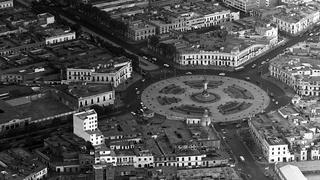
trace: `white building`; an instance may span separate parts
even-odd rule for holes
[[[310,156],[311,160],[320,160],[320,148],[318,147],[312,147],[310,151],[311,155]]]
[[[43,14],[38,14],[37,16],[40,22],[41,21],[44,23],[40,26],[45,27],[50,24],[54,24],[55,22],[55,18],[52,14],[48,13],[41,13]]]
[[[111,60],[106,64],[100,64],[97,66],[90,68],[67,68],[67,82],[78,82],[99,83],[110,83],[115,87],[116,87],[121,83],[122,83],[132,76],[132,67],[131,60],[125,57],[119,57],[112,60]]]
[[[116,166],[117,159],[115,154],[113,150],[109,148],[108,149],[105,145],[101,145],[101,146],[96,147],[95,152],[95,164],[113,164],[111,165]]]
[[[176,160],[176,167],[180,168],[182,167],[187,168],[198,167],[203,166],[203,163],[202,158],[206,157],[206,155],[195,151],[195,152],[190,150],[190,152],[188,149],[188,152],[182,152],[177,153]]]
[[[319,21],[320,15],[319,9],[319,5],[307,4],[303,5],[305,6],[284,7],[282,11],[281,12],[274,15],[273,16],[273,22],[276,24],[280,31],[283,31],[293,35],[299,34],[311,26],[315,24]]]
[[[76,39],[76,33],[70,29],[62,30],[64,29],[49,29],[44,31],[45,35],[45,44],[47,45],[59,43]]]
[[[79,137],[83,138],[86,142],[87,141],[91,142],[93,146],[95,146],[100,145],[104,143],[104,138],[102,134],[98,128],[98,120],[97,113],[93,109],[91,110],[84,111],[77,113],[76,112],[73,116],[73,133]]]
[[[136,160],[136,155],[132,152],[134,151],[128,150],[130,151],[117,151],[116,154],[117,162],[117,166],[133,166],[134,164],[134,160]],[[139,165],[138,163],[137,165]]]
[[[295,156],[291,154],[289,150],[289,146],[288,145],[279,133],[272,125],[266,123],[262,123],[258,122],[260,120],[250,120],[249,123],[250,132],[253,138],[256,143],[261,149],[263,153],[263,154],[269,163],[278,162],[285,162],[292,161],[294,157]]]
[[[14,6],[13,1],[14,0],[0,0],[0,9],[2,9],[9,8]]]
[[[150,152],[146,150],[142,150],[137,153],[135,157],[133,157],[133,166],[136,168],[141,168],[154,167],[154,158],[152,154],[151,152],[150,154]]]
[[[289,165],[283,165],[285,166],[278,167],[278,165],[276,165],[275,170],[277,177],[277,179],[282,180],[307,180],[307,179],[302,173],[298,167],[293,165],[287,164]]]
[[[318,65],[318,59],[312,57],[306,56],[283,55],[277,57],[270,63],[269,68],[270,75],[275,78],[281,81],[294,89],[298,95],[303,96],[320,96],[320,69]]]

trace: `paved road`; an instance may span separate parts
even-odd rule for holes
[[[222,135],[226,137],[226,142],[231,149],[232,152],[237,159],[238,157],[238,162],[236,165],[236,169],[237,169],[245,174],[249,175],[247,179],[258,180],[270,180],[269,178],[265,176],[263,171],[264,167],[261,165],[256,163],[254,159],[248,151],[246,147],[244,145],[237,133],[237,128],[231,125],[221,127],[223,126],[216,125],[215,128],[216,126],[217,131],[221,133],[221,129],[224,128],[226,133]],[[239,159],[240,155],[244,157],[245,161],[243,162]]]

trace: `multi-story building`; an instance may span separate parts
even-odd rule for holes
[[[202,153],[197,150],[184,150],[182,151],[178,151],[176,155],[176,167],[181,168],[185,168],[200,167],[204,165],[202,159],[206,157],[206,154]]]
[[[11,149],[8,151],[4,151],[0,152],[0,159],[1,165],[0,169],[1,173],[1,179],[12,179],[33,180],[37,180],[46,179],[48,174],[48,167],[44,164],[40,162],[36,156],[36,155],[32,154],[24,149],[17,148],[15,149]]]
[[[45,40],[45,44],[48,45],[59,43],[66,41],[68,41],[76,39],[76,33],[70,29],[64,29],[66,30],[60,29],[47,29],[49,30],[45,30],[45,35],[44,33]]]
[[[132,67],[131,60],[125,57],[119,57],[111,60],[108,63],[104,64],[99,64],[96,66],[91,68],[89,67],[84,68],[80,67],[76,68],[67,68],[66,73],[67,71],[67,82],[77,82],[98,83],[107,84],[111,83],[114,87],[116,87],[121,83],[122,83],[132,76]]]
[[[273,33],[275,36],[254,35],[250,35],[241,36],[235,35],[227,35],[225,42],[218,44],[214,42],[216,38],[209,35],[202,35],[198,40],[199,44],[195,45],[190,44],[182,47],[178,47],[183,43],[179,42],[184,40],[178,40],[175,42],[177,49],[177,55],[175,58],[175,62],[181,65],[210,65],[219,66],[236,67],[241,65],[256,56],[268,50],[278,42],[277,33]],[[191,40],[195,42],[195,39]],[[273,32],[274,30],[270,30]]]
[[[272,60],[269,66],[270,75],[275,78],[281,81],[294,89],[297,94],[303,96],[320,96],[320,69],[318,65],[318,60],[312,57],[306,56],[284,55],[283,56],[279,56]]]
[[[141,20],[136,20],[138,21],[133,21],[129,23],[128,28],[128,30],[127,35],[129,39],[136,41],[148,39],[148,37],[149,37],[156,34],[156,30],[155,26],[152,25],[144,22]]]
[[[279,4],[279,0],[223,0],[223,3],[227,5],[228,6],[235,8],[239,10],[247,13],[252,10],[256,8],[273,7],[277,6]]]
[[[114,151],[111,149],[107,147],[103,144],[103,145],[96,147],[95,152],[95,164],[112,164],[114,166],[118,165],[117,164],[117,158]]]
[[[78,136],[82,138],[86,141],[87,141],[91,142],[93,146],[95,146],[100,145],[104,143],[104,138],[102,134],[98,128],[98,120],[97,113],[92,109],[93,110],[84,111],[77,113],[76,112],[73,116],[73,133]]]
[[[149,1],[145,0],[116,0],[110,1],[104,0],[102,1],[97,1],[92,3],[93,6],[98,8],[102,10],[107,12],[112,11],[119,9],[121,9],[133,7],[145,7],[148,5]]]
[[[318,22],[320,17],[319,6],[318,4],[307,4],[304,6],[292,6],[294,7],[288,6],[282,7],[282,11],[273,15],[273,22],[276,24],[280,31],[283,31],[292,35],[296,35],[304,31],[311,26]]]
[[[136,168],[141,168],[154,167],[154,156],[147,150],[143,150],[139,151],[136,149],[137,153],[136,151],[136,155],[137,156],[133,157],[133,166]]]
[[[170,32],[171,30],[180,31],[184,31],[217,25],[229,21],[238,20],[240,15],[239,16],[239,12],[233,12],[223,7],[218,5],[218,3],[207,2],[204,1],[194,2],[192,4],[188,3],[183,3],[179,5],[173,6],[168,6],[160,11],[162,16],[159,15],[148,17],[148,21],[155,26],[158,34],[164,34]]]
[[[294,157],[289,150],[289,147],[282,135],[280,134],[276,128],[276,127],[272,126],[270,123],[264,122],[259,118],[258,119],[250,120],[249,123],[250,132],[253,138],[256,143],[261,149],[264,156],[267,160],[267,161],[271,163],[274,162],[286,162],[294,160]]]
[[[14,0],[0,0],[0,9],[10,8],[14,6],[13,1]]]
[[[113,87],[109,84],[97,84],[83,85],[79,85],[73,84],[75,85],[63,85],[57,89],[52,90],[52,95],[62,102],[63,103],[68,106],[72,109],[77,110],[82,108],[89,107],[94,105],[105,106],[113,105],[115,102],[115,91]]]

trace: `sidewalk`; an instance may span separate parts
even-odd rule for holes
[[[294,90],[290,87],[284,83],[273,77],[272,77],[267,73],[262,75],[261,74],[261,78],[266,80],[274,84],[280,88],[285,92],[286,96],[291,97],[292,97],[296,94]]]

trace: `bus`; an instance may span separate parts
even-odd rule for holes
[[[236,71],[239,71],[244,69],[244,66],[240,66],[233,69]]]

